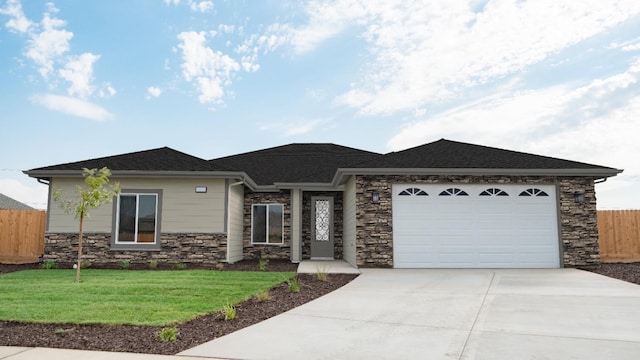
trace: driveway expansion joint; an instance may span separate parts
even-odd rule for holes
[[[575,340],[596,341],[605,341],[625,343],[634,344],[640,344],[640,340],[638,341],[630,340],[614,339],[599,337],[570,336],[554,334],[542,334],[530,332],[525,332],[505,330],[477,330],[477,332],[482,333],[505,334],[527,336],[533,336],[543,338],[550,338],[571,339]]]
[[[484,295],[481,303],[475,316],[474,320],[465,340],[460,353],[459,360],[462,359],[472,333],[474,332],[479,316],[483,308],[484,308],[485,302],[489,294],[493,284],[495,278],[496,272],[492,271],[491,274],[491,278]]]

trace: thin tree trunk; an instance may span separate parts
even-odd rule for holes
[[[79,239],[78,248],[77,261],[76,278],[76,282],[80,282],[81,259],[82,255],[82,251],[83,231],[83,217],[81,214],[79,221]]]

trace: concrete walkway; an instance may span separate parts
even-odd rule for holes
[[[196,360],[192,357],[172,356],[147,354],[125,353],[74,350],[66,349],[40,348],[12,347],[4,347],[0,346],[0,360],[34,360],[38,359],[49,360]]]
[[[281,315],[188,350],[179,355],[208,357],[213,356],[228,359],[459,359],[640,359],[640,286],[575,269],[513,270],[402,270],[362,269],[362,275],[341,289]]]

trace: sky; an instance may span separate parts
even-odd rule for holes
[[[206,159],[292,143],[327,142],[383,153],[405,149],[443,138],[625,169],[623,173],[596,186],[599,209],[640,209],[640,0],[493,0],[355,1],[246,0],[210,1],[191,0],[83,1],[0,0],[0,192],[37,208],[46,208],[47,186],[23,174],[21,170],[166,146]]]

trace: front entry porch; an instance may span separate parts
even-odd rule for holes
[[[299,273],[310,274],[314,274],[320,272],[331,274],[360,274],[361,272],[350,264],[343,260],[337,259],[339,260],[303,260],[299,265],[297,271]]]

